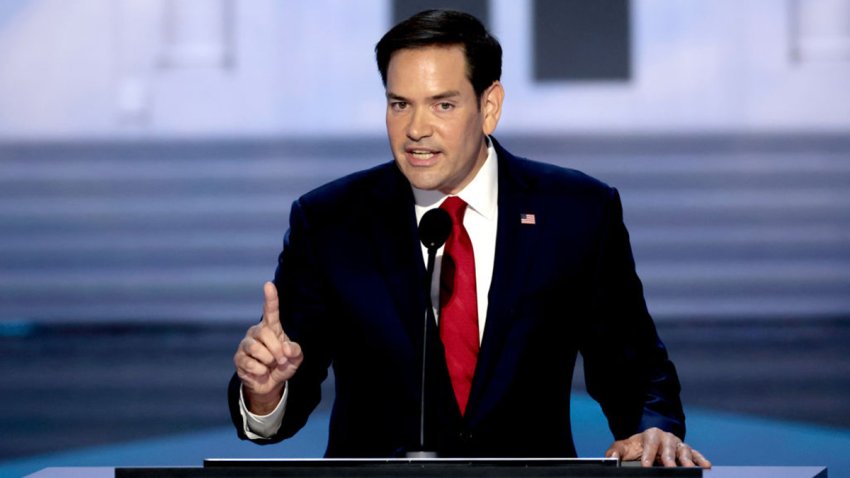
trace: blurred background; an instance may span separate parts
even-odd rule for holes
[[[292,200],[317,185],[391,158],[385,139],[383,90],[374,60],[374,44],[393,23],[427,7],[449,7],[471,12],[483,20],[503,45],[506,104],[496,136],[513,153],[582,170],[619,188],[647,301],[682,379],[691,441],[717,464],[824,465],[850,474],[850,211],[850,0],[455,0],[4,0],[0,5],[0,374],[0,475],[19,476],[50,465],[196,465],[209,456],[321,456],[332,384],[313,421],[295,442],[264,448],[238,443],[227,416],[225,392],[236,344],[261,313],[262,283],[272,277]],[[610,439],[597,409],[582,393],[582,377],[576,373],[576,438],[581,455],[601,456]]]

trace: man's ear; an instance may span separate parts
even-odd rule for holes
[[[502,106],[505,94],[503,87],[499,81],[495,81],[490,87],[483,92],[481,99],[481,106],[483,117],[483,131],[485,135],[489,135],[494,132],[499,121],[501,114]]]

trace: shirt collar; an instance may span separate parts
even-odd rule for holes
[[[486,160],[471,182],[455,195],[466,202],[469,208],[488,219],[493,219],[497,213],[498,175],[497,156],[492,141],[487,136],[488,154]],[[439,206],[447,196],[438,190],[423,190],[412,187],[418,216],[422,214],[429,209]]]

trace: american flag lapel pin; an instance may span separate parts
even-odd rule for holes
[[[536,221],[535,214],[526,213],[522,213],[521,215],[520,213],[520,222],[521,224],[532,225],[536,224]]]

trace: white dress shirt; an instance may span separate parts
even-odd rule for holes
[[[493,273],[498,214],[498,161],[492,142],[488,139],[488,156],[481,168],[469,184],[456,195],[468,204],[463,222],[472,243],[476,275],[476,288],[479,329],[479,342],[483,337],[488,307],[488,295]],[[243,418],[243,430],[249,439],[266,439],[278,431],[282,422],[288,391],[286,386],[282,399],[273,412],[267,415],[256,415],[247,410],[240,388],[240,411]],[[447,196],[437,190],[423,190],[412,188],[415,200],[415,211],[417,224],[427,211],[440,206]],[[431,288],[432,303],[435,307],[435,316],[439,319],[439,282],[443,250],[442,246],[436,253],[435,267]],[[427,265],[427,249],[423,244],[422,248],[423,258]]]

